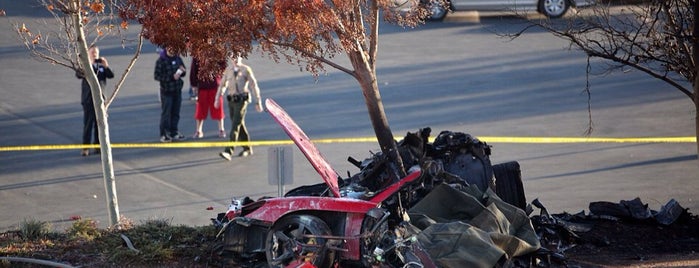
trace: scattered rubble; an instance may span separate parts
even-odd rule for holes
[[[542,248],[538,253],[545,255],[551,266],[572,267],[586,267],[602,265],[611,265],[630,260],[646,261],[663,254],[696,254],[699,250],[699,218],[689,213],[687,209],[682,208],[676,200],[672,199],[658,211],[649,209],[647,204],[642,203],[639,197],[632,200],[623,200],[617,203],[602,201],[590,202],[589,207],[590,213],[581,212],[574,214],[565,213],[549,214],[545,207],[536,199],[532,201],[532,205],[541,211],[538,215],[531,216],[532,223],[541,242]],[[576,256],[572,260],[569,255]],[[699,255],[697,259],[699,265]]]
[[[227,212],[219,214],[213,222],[221,228],[221,255],[228,256],[236,264],[245,267],[255,267],[266,264],[276,267],[294,267],[300,265],[354,267],[491,267],[537,250],[539,243],[529,218],[519,207],[525,199],[518,164],[491,165],[490,161],[491,147],[473,136],[461,132],[443,131],[429,144],[431,128],[424,128],[414,133],[408,133],[397,145],[404,166],[409,167],[408,176],[400,177],[389,156],[377,153],[362,161],[348,159],[358,167],[360,172],[343,179],[325,160],[312,142],[284,110],[269,98],[266,105],[269,112],[301,150],[325,182],[290,190],[284,197],[234,200]]]
[[[406,167],[410,167],[409,175],[401,178],[396,175],[387,156],[377,153],[361,161],[348,158],[360,171],[346,178],[340,177],[323,158],[308,138],[278,106],[267,102],[266,106],[311,162],[326,183],[293,188],[283,197],[254,200],[247,198],[233,200],[228,210],[212,220],[218,231],[216,238],[206,235],[190,240],[198,246],[188,246],[188,252],[195,248],[206,253],[182,258],[170,263],[158,263],[168,267],[360,267],[593,267],[631,261],[643,262],[655,259],[660,254],[682,254],[698,260],[684,266],[699,266],[699,219],[673,199],[656,211],[651,209],[638,198],[617,203],[602,201],[590,203],[589,212],[550,214],[538,199],[526,204],[519,163],[511,162],[494,165],[490,163],[491,147],[475,137],[461,132],[441,131],[432,143],[428,142],[431,131],[428,127],[407,135],[399,143],[399,152]],[[149,232],[117,236],[129,254],[140,254],[151,247],[132,244],[131,239],[143,239]],[[70,249],[42,246],[54,257],[60,252],[71,252],[62,261],[78,264],[87,253],[74,246]],[[171,234],[166,240],[179,245]],[[112,259],[96,254],[93,259]],[[11,241],[8,237],[0,236],[1,240]]]
[[[272,266],[277,267],[550,267],[570,265],[565,253],[587,243],[580,234],[591,233],[600,223],[634,220],[647,222],[652,221],[659,226],[669,226],[689,214],[673,199],[659,211],[653,211],[636,199],[618,203],[596,202],[590,204],[591,214],[550,214],[537,199],[526,205],[519,164],[515,162],[492,165],[489,159],[492,147],[472,136],[461,132],[441,131],[432,144],[428,142],[431,131],[429,127],[407,135],[398,144],[404,167],[411,167],[408,176],[400,178],[386,155],[378,153],[362,161],[348,158],[361,171],[343,179],[331,168],[305,134],[276,103],[267,103],[268,110],[306,156],[325,182],[291,189],[284,197],[234,200],[227,212],[221,213],[213,221],[221,229],[219,255],[242,267]],[[533,211],[532,205],[540,210],[539,215],[528,217]]]

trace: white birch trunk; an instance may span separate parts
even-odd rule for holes
[[[91,63],[88,56],[88,47],[83,26],[79,0],[71,0],[70,5],[71,9],[79,12],[72,12],[71,16],[77,33],[77,46],[79,53],[79,61],[86,79],[90,86],[95,109],[100,142],[102,165],[110,227],[118,224],[119,220],[119,211],[116,191],[116,187],[111,150],[111,145],[109,137],[108,119],[101,86],[96,75],[92,70]]]

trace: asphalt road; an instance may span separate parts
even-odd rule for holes
[[[513,41],[498,37],[497,32],[513,32],[525,27],[523,20],[493,16],[469,20],[436,21],[410,30],[382,23],[377,74],[388,119],[395,136],[430,126],[435,136],[441,130],[461,131],[479,137],[582,137],[588,125],[588,96],[583,93],[586,83],[586,57],[580,52],[568,50],[567,43],[536,29]],[[586,210],[590,202],[603,200],[615,202],[639,197],[655,210],[673,198],[695,214],[699,208],[699,164],[694,143],[582,143],[542,144],[489,142],[493,147],[493,163],[517,160],[522,167],[527,200],[537,198],[553,212]],[[277,187],[267,182],[268,147],[258,146],[253,156],[224,161],[218,156],[219,147],[113,149],[113,156],[120,214],[137,222],[152,219],[169,219],[175,224],[203,225],[226,207],[231,197],[276,195]],[[82,113],[79,101],[80,83],[68,69],[31,59],[25,48],[17,41],[12,25],[26,23],[30,27],[44,18],[41,9],[29,6],[23,1],[0,0],[0,8],[8,12],[0,21],[0,146],[80,144]],[[67,227],[72,216],[97,219],[103,226],[107,221],[104,184],[99,156],[81,157],[78,150],[0,151],[0,230],[15,228],[24,219],[51,221],[56,228]],[[246,61],[255,69],[264,97],[278,101],[312,139],[374,136],[358,84],[349,75],[330,69],[316,79],[296,66],[274,62],[257,52]],[[691,101],[680,92],[637,71],[590,77],[593,137],[637,137],[694,136],[694,111]],[[147,44],[109,111],[110,136],[113,143],[158,143],[159,104],[152,72],[157,55],[154,45]],[[348,155],[361,160],[378,150],[378,143],[319,143],[319,149],[341,175],[358,171],[346,161]],[[252,138],[259,141],[288,139],[268,115],[250,110],[247,121]],[[123,46],[113,39],[98,43],[119,78],[133,53],[134,44]],[[294,150],[292,187],[320,183],[320,179],[298,150]],[[193,103],[184,100],[180,130],[189,136],[194,132]],[[214,121],[205,121],[205,142],[220,141]],[[117,79],[109,81],[109,95]],[[337,62],[347,65],[347,61],[340,55]],[[128,33],[137,33],[136,25]]]

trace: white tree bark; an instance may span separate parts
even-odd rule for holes
[[[102,92],[103,91],[95,73],[90,70],[92,70],[91,63],[88,56],[88,49],[87,42],[82,22],[82,16],[80,10],[80,0],[70,0],[70,6],[73,11],[71,15],[77,34],[77,38],[76,42],[79,53],[79,62],[84,72],[85,78],[90,86],[95,109],[100,143],[103,174],[110,227],[118,224],[120,218],[117,198],[115,177],[114,173],[110,139],[109,138],[109,128],[107,112]]]

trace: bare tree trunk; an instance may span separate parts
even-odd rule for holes
[[[348,55],[351,61],[355,71],[355,77],[360,84],[372,125],[382,152],[387,155],[393,164],[394,172],[401,178],[406,176],[406,171],[402,164],[402,160],[397,149],[397,145],[387,120],[379,91],[375,73],[372,70],[368,63],[368,59],[362,56],[364,52],[350,52]]]
[[[695,2],[693,6],[694,23],[693,28],[692,55],[694,71],[695,72],[693,84],[693,100],[695,107],[695,128],[697,153],[699,156],[699,89],[699,67],[697,67],[699,64],[699,40],[696,39],[699,38],[699,20],[697,16],[699,16],[699,4]]]
[[[111,144],[109,138],[109,133],[106,108],[103,97],[101,86],[96,75],[92,70],[91,63],[88,56],[88,50],[86,38],[83,27],[79,0],[71,0],[71,9],[77,12],[72,12],[71,16],[77,32],[77,46],[79,53],[79,58],[86,80],[90,86],[96,114],[98,130],[100,142],[103,173],[110,223],[111,227],[115,225],[119,222],[119,212],[116,192],[116,188],[111,151]]]
[[[696,139],[697,155],[699,155],[699,68],[697,68],[697,74],[695,75],[695,79],[693,87],[693,100],[695,108],[695,129]],[[699,57],[699,45],[695,43],[694,57]],[[697,31],[697,27],[695,24],[695,31]],[[695,10],[698,5],[695,5]],[[699,162],[699,156],[698,159]]]
[[[697,154],[699,157],[699,95],[699,90],[698,92],[699,86],[699,81],[695,81],[699,79],[695,79],[694,86],[694,127],[696,128],[697,150]],[[698,156],[697,161],[699,161],[699,158]],[[699,77],[699,75],[696,76]]]

